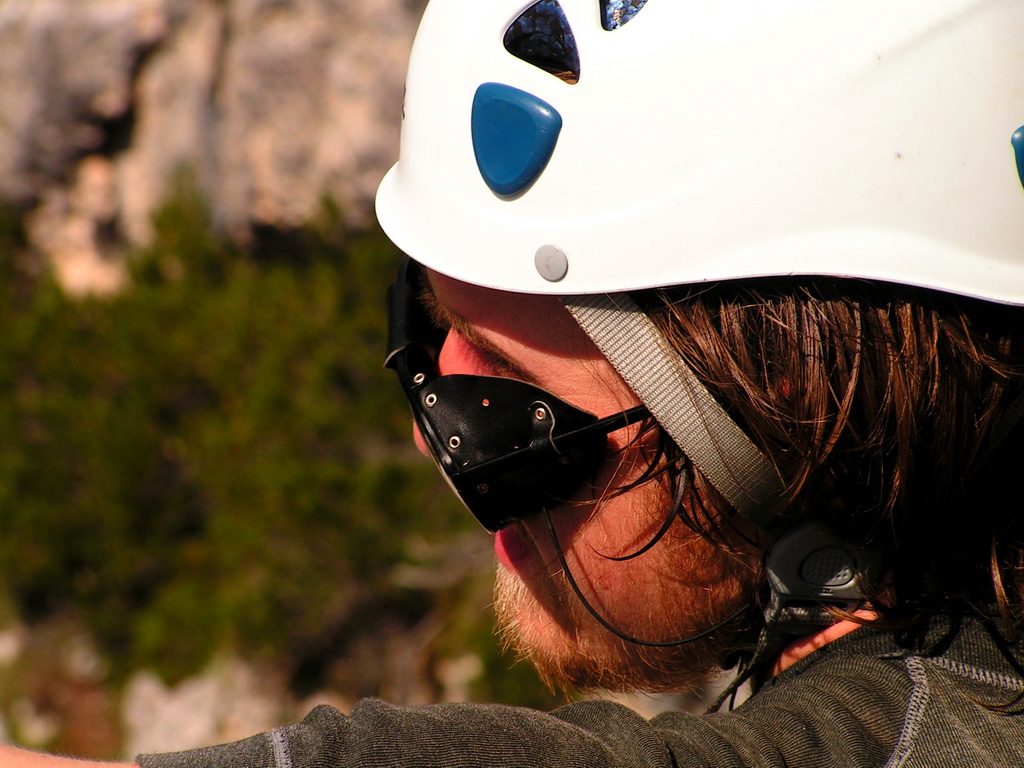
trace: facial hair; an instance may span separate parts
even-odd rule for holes
[[[741,644],[739,638],[750,628],[744,616],[725,628],[693,642],[669,647],[644,646],[619,637],[598,624],[564,582],[564,573],[551,574],[553,579],[563,583],[547,594],[556,594],[558,617],[521,578],[499,565],[494,589],[498,631],[505,649],[532,663],[545,683],[554,689],[694,693],[704,686],[720,671],[724,659]],[[713,588],[694,590],[688,605],[664,606],[660,623],[669,625],[673,640],[695,635],[727,618],[739,608],[745,598],[739,597],[741,574],[750,574],[723,552],[718,552],[722,559],[720,577]],[[654,637],[650,633],[664,634],[667,628],[648,625],[621,628],[638,637]]]

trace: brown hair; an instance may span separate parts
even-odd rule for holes
[[[1014,628],[1024,628],[1024,490],[1024,428],[1012,429],[1024,407],[1024,310],[922,289],[849,279],[768,278],[644,292],[635,296],[667,338],[739,424],[772,459],[786,485],[778,513],[787,518],[817,517],[849,540],[882,546],[892,570],[892,595],[886,612],[890,617],[923,615],[959,599],[978,606],[998,603]],[[714,536],[717,516],[707,513],[725,503],[704,483],[696,483],[683,513],[692,527]],[[661,438],[666,461],[685,460],[667,437]]]

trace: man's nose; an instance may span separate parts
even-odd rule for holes
[[[493,369],[482,359],[479,349],[469,341],[460,333],[454,329],[449,331],[438,356],[438,370],[441,375],[461,374],[480,375],[495,375]]]
[[[430,457],[430,452],[428,447],[417,424],[414,422],[412,426],[413,441],[419,451],[425,456]]]

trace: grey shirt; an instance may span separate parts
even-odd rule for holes
[[[648,721],[623,706],[592,700],[571,704],[549,713],[498,705],[453,704],[399,708],[374,699],[362,700],[348,717],[329,707],[317,707],[302,721],[232,744],[172,754],[139,756],[142,768],[349,768],[459,766],[470,768],[612,767],[679,768],[780,768],[840,766],[884,766],[891,768],[1024,765],[1024,707],[1018,699],[1024,691],[1020,661],[1023,653],[975,618],[941,616],[913,637],[864,627],[819,650],[774,679],[734,712],[700,716],[671,711]]]

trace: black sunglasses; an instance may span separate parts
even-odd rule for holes
[[[446,332],[436,327],[418,297],[424,280],[422,266],[405,257],[397,280],[388,291],[388,350],[385,365],[395,371],[412,408],[414,419],[439,469],[466,506],[488,531],[494,532],[521,519],[566,502],[583,485],[604,458],[608,434],[650,416],[646,406],[638,406],[602,419],[572,406],[539,387],[510,378],[459,374],[440,376],[436,359]]]

